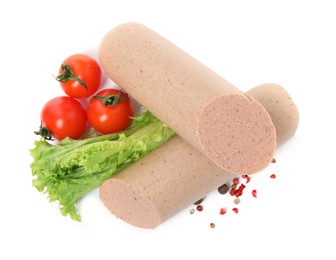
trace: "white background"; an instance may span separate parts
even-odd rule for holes
[[[0,241],[0,259],[159,259],[265,259],[335,259],[336,231],[335,216],[335,175],[335,134],[336,42],[336,8],[334,2],[322,0],[314,1],[172,1],[67,1],[2,1],[0,5],[0,55],[1,95],[0,108],[1,118]],[[301,118],[296,136],[276,153],[277,162],[253,177],[241,202],[238,215],[231,212],[223,216],[218,215],[219,207],[226,206],[232,208],[232,197],[219,195],[216,191],[208,195],[204,203],[204,211],[189,215],[189,208],[181,212],[155,230],[144,230],[133,227],[117,219],[106,210],[99,200],[97,190],[90,193],[78,204],[83,221],[78,223],[61,216],[55,203],[49,203],[45,194],[39,193],[31,184],[32,178],[29,166],[32,160],[29,154],[36,136],[32,133],[39,126],[39,113],[45,102],[51,98],[63,94],[53,75],[57,74],[60,63],[69,55],[81,52],[96,55],[102,37],[116,25],[130,21],[144,23],[176,44],[239,88],[245,91],[257,85],[268,82],[274,82],[286,88],[298,106]],[[258,198],[252,198],[250,191],[255,187],[258,191]],[[278,176],[274,181],[268,178],[273,172]],[[209,228],[210,221],[217,225],[214,229]]]

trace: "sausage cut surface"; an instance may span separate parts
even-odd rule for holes
[[[128,23],[117,27],[106,35],[101,44],[99,52],[99,60],[104,70],[115,83],[164,122],[186,141],[209,158],[221,168],[239,174],[248,174],[258,172],[267,166],[273,157],[276,143],[276,135],[275,128],[269,115],[262,105],[253,98],[246,95],[234,86],[186,53],[163,37],[143,25],[135,23]]]

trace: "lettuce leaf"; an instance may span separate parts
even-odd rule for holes
[[[32,171],[33,179],[33,186],[40,192],[47,193],[49,198],[50,202],[58,201],[61,213],[65,216],[69,215],[73,220],[80,221],[81,217],[77,210],[76,204],[85,194],[98,187],[106,180],[164,143],[176,134],[169,127],[160,121],[147,110],[142,115],[133,118],[133,122],[129,129],[124,132],[94,137],[82,140],[73,140],[69,138],[64,139],[58,144],[51,144],[44,140],[35,141],[35,147],[30,150],[33,161],[30,166]]]

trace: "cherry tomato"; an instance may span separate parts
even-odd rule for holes
[[[91,98],[87,108],[87,114],[88,120],[92,127],[97,131],[103,134],[107,134],[122,131],[130,125],[133,114],[133,110],[131,102],[128,96],[124,92],[114,89],[106,89],[101,91]]]
[[[100,85],[101,77],[101,69],[99,65],[96,60],[89,56],[85,54],[75,54],[65,59],[60,67],[59,74],[56,78],[60,83],[63,90],[68,96],[75,98],[85,98],[89,97],[95,93],[98,89]]]
[[[67,137],[74,139],[79,139],[83,134],[86,128],[87,123],[87,119],[86,112],[80,102],[70,97],[64,96],[56,97],[48,101],[44,106],[41,112],[41,120],[43,125],[50,130],[51,134],[58,140],[61,140]]]

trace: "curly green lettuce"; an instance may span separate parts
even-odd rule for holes
[[[30,150],[33,161],[30,166],[32,171],[33,179],[33,185],[40,192],[47,193],[49,198],[50,202],[58,201],[61,213],[65,216],[69,215],[74,220],[81,221],[81,217],[77,210],[76,204],[85,194],[98,187],[106,180],[164,143],[176,134],[166,125],[160,121],[147,110],[141,115],[134,118],[131,127],[127,130],[120,133],[99,136],[81,140],[73,140],[69,138],[64,139],[57,145],[48,143],[46,140],[35,141],[35,147]]]

